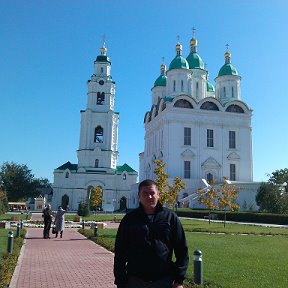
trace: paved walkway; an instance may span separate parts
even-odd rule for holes
[[[75,229],[64,229],[63,238],[52,238],[56,236],[51,234],[51,239],[43,239],[43,229],[33,228],[28,228],[25,243],[23,246],[19,257],[17,266],[15,270],[9,288],[38,288],[55,287],[68,288],[79,287],[83,288],[94,287],[114,288],[113,263],[114,256],[113,254],[90,240],[88,240]]]

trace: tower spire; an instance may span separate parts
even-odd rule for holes
[[[192,37],[190,41],[190,52],[194,53],[197,52],[197,40],[195,38],[195,32],[196,30],[193,26],[192,31]]]
[[[165,58],[163,56],[162,59],[162,63],[160,67],[160,71],[161,75],[165,75],[166,71],[166,66],[164,62]]]
[[[102,48],[101,46],[100,51],[101,55],[106,56],[107,52],[107,50],[105,40],[106,36],[107,35],[103,34],[102,39]]]
[[[226,46],[226,51],[224,55],[225,57],[225,63],[227,64],[231,63],[231,53],[229,51],[229,44],[224,45]]]
[[[178,41],[176,45],[176,54],[177,56],[181,56],[182,54],[182,45],[180,43],[180,37],[181,36],[177,35],[177,41]]]

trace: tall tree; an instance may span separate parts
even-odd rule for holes
[[[31,171],[26,165],[22,164],[17,164],[13,162],[9,163],[10,162],[5,162],[0,169],[0,184],[2,188],[6,193],[9,201],[13,201],[26,200],[28,196],[36,196],[36,191],[37,185],[34,180],[34,176]]]
[[[103,206],[102,205],[102,193],[103,191],[101,187],[99,186],[96,187],[91,189],[90,192],[90,208],[97,209],[97,207]]]
[[[8,201],[6,193],[1,187],[0,190],[0,214],[4,214],[8,209]]]
[[[288,168],[284,168],[286,169],[275,170],[277,171],[272,172],[268,181],[268,183],[275,185],[279,185],[282,186],[284,182],[285,183],[288,184]],[[288,192],[288,185],[285,186],[285,191]]]
[[[282,194],[282,192],[277,186],[277,185],[270,183],[261,183],[260,187],[258,189],[256,197],[256,203],[259,207],[259,211],[265,212],[276,213],[282,213],[285,211],[285,207],[283,207]]]
[[[260,212],[261,211],[273,213],[288,213],[288,168],[277,170],[271,173],[270,177],[267,183],[262,183],[258,189],[256,197],[256,202],[259,207]]]
[[[165,162],[164,164],[162,160],[154,160],[154,163],[156,166],[154,170],[156,177],[155,181],[157,185],[159,191],[160,197],[160,203],[164,205],[167,204],[169,208],[173,208],[177,202],[177,199],[180,191],[185,189],[185,184],[181,178],[176,176],[173,180],[173,185],[169,183],[168,184],[167,178],[168,180],[169,176],[165,171]]]

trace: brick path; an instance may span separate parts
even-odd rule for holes
[[[12,288],[42,288],[55,287],[68,288],[79,287],[83,288],[94,287],[114,288],[113,263],[114,255],[100,246],[87,239],[74,229],[65,229],[62,239],[56,238],[51,234],[51,239],[42,239],[43,229],[33,228],[28,228],[25,243],[22,248],[20,256],[9,287]]]

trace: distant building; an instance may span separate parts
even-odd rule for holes
[[[40,194],[39,196],[34,198],[34,208],[33,206],[32,210],[37,211],[43,211],[43,208],[44,210],[46,204],[46,200],[45,197],[44,197]]]
[[[114,109],[116,86],[110,74],[111,68],[111,64],[104,42],[103,46],[100,50],[100,54],[94,62],[94,72],[88,82],[87,104],[86,109],[81,111],[81,123],[79,149],[77,150],[78,164],[73,164],[68,161],[54,170],[54,178],[52,208],[55,209],[59,204],[70,210],[77,210],[80,202],[89,200],[91,189],[100,186],[103,192],[102,209],[108,211],[123,210],[134,205],[135,200],[130,197],[130,186],[137,181],[138,173],[127,164],[118,166],[118,132],[119,114]]]
[[[240,194],[237,203],[245,210],[257,208],[255,197],[259,183],[253,182],[252,133],[251,121],[252,110],[241,98],[240,82],[241,78],[231,62],[231,53],[226,49],[224,63],[215,79],[215,88],[208,79],[208,72],[199,54],[197,41],[193,34],[190,44],[190,54],[185,58],[182,54],[182,45],[178,42],[176,46],[176,54],[167,71],[163,63],[160,68],[160,75],[156,80],[152,89],[151,109],[144,116],[145,130],[145,142],[144,151],[140,155],[140,165],[139,180],[150,178],[155,178],[153,160],[160,159],[166,164],[166,171],[170,177],[169,182],[175,177],[182,177],[186,185],[186,190],[180,192],[179,201],[184,198],[190,207],[197,208],[201,207],[194,195],[198,188],[205,188],[204,182],[216,181],[223,182],[223,176],[227,177],[236,187],[240,188]]]

